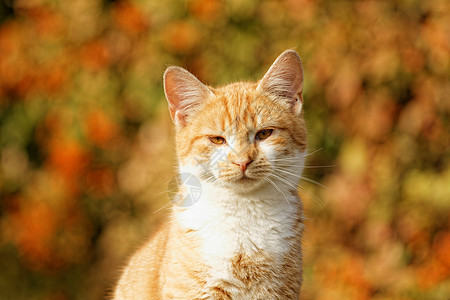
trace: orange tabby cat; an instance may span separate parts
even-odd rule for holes
[[[176,142],[180,173],[185,185],[181,186],[172,211],[172,217],[141,250],[134,255],[126,268],[115,290],[115,299],[298,299],[302,281],[302,262],[301,241],[303,225],[302,205],[297,193],[297,186],[301,176],[306,150],[306,132],[302,110],[302,92],[303,72],[300,58],[295,51],[289,50],[280,55],[262,79],[257,83],[240,82],[217,88],[207,87],[186,70],[178,67],[169,67],[164,74],[164,85],[171,115],[176,127]],[[197,181],[197,193],[183,196],[190,187],[185,180],[186,174]]]

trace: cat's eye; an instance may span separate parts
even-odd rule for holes
[[[266,139],[272,134],[273,130],[274,129],[264,129],[259,131],[258,131],[255,136],[256,140],[264,140]]]
[[[218,136],[212,136],[214,137],[209,137],[209,140],[213,143],[219,145],[225,144],[226,142],[225,138]]]

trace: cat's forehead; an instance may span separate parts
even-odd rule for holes
[[[209,116],[209,124],[215,128],[228,131],[239,131],[256,129],[268,124],[276,122],[280,118],[279,107],[267,97],[260,93],[256,88],[256,84],[248,83],[236,83],[214,90],[214,96],[209,99],[204,108],[202,114],[204,116]]]

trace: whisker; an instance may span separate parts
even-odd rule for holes
[[[164,194],[177,190],[177,188],[172,188],[174,189],[168,189],[165,191],[164,191],[154,194],[155,197],[159,196],[163,194]]]
[[[272,175],[274,178],[282,181],[290,187],[296,190],[297,190],[297,186],[293,183],[289,182],[286,178],[284,178],[281,176],[276,174],[272,174]]]
[[[286,174],[291,175],[297,177],[299,177],[300,176],[301,178],[301,172],[297,173],[293,173],[286,170],[279,168],[281,169],[276,170],[279,171],[280,171]]]
[[[324,185],[314,180],[310,179],[306,177],[301,176],[301,179],[307,181],[311,183],[313,183],[323,188],[329,190],[327,189],[329,188]]]
[[[283,157],[285,158],[281,157],[283,158],[271,159],[270,160],[271,162],[280,161],[297,161],[300,159],[297,157]]]
[[[162,207],[152,213],[154,214],[164,209],[169,207],[172,202],[173,201],[169,201],[165,203]]]
[[[301,192],[311,199],[318,205],[319,205],[321,209],[326,210],[326,206],[322,200],[317,196],[315,195],[311,192],[305,188],[301,185],[299,185],[298,188]]]
[[[316,203],[323,209],[325,210],[326,208],[320,198],[319,198],[310,192],[301,185],[294,186],[293,184],[286,179],[281,176],[282,175],[276,174],[272,174],[273,177],[284,182],[284,183],[288,185],[296,190],[300,190],[310,198]],[[322,185],[317,182],[313,182],[324,187],[324,188],[328,188]],[[300,176],[300,178],[307,180],[307,178]]]
[[[269,179],[271,178],[266,178],[268,181],[269,182],[282,194],[288,204],[288,205],[291,210],[291,206],[289,202],[289,201],[286,196],[280,188],[271,180]]]
[[[305,154],[304,153],[304,157],[307,157],[312,155],[322,150],[323,150],[323,148],[319,148],[309,153]]]
[[[276,193],[278,193],[278,190],[274,189],[270,181],[269,183],[266,179],[265,181],[270,184],[267,186],[273,191]]]
[[[326,168],[337,167],[337,164],[332,164],[334,165],[305,165],[302,167],[307,168]]]

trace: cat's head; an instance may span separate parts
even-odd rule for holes
[[[240,82],[217,88],[208,87],[202,83],[189,72],[179,67],[169,67],[164,74],[164,86],[171,116],[176,126],[176,143],[181,172],[193,174],[203,180],[240,192],[251,191],[263,186],[272,186],[276,190],[279,184],[286,184],[295,187],[301,175],[306,144],[306,130],[303,118],[302,108],[303,100],[302,96],[303,72],[300,58],[295,51],[287,50],[279,56],[261,80],[257,83],[246,83]]]

